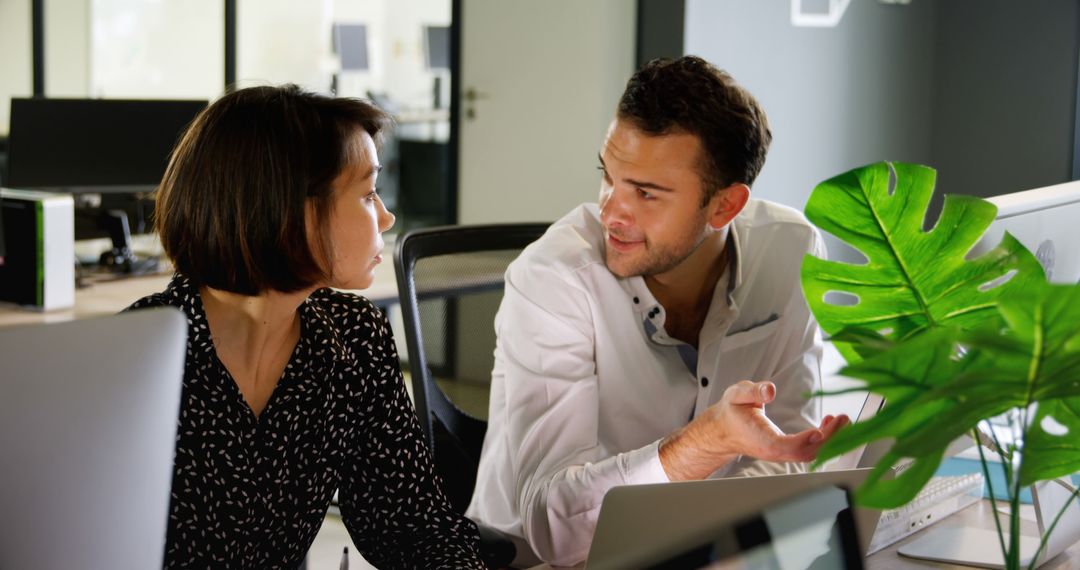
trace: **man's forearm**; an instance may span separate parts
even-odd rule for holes
[[[723,442],[710,441],[710,430],[704,429],[700,421],[695,420],[664,438],[659,445],[659,455],[660,461],[670,481],[684,481],[704,479],[737,458],[739,454],[733,452],[725,453],[721,446]]]

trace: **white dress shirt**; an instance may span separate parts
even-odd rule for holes
[[[586,558],[604,493],[617,485],[668,482],[658,454],[660,440],[718,401],[727,387],[741,380],[771,380],[778,386],[777,399],[766,407],[766,414],[788,434],[819,424],[819,400],[806,400],[806,393],[820,388],[821,332],[806,305],[798,277],[804,254],[825,255],[820,235],[797,210],[753,199],[729,226],[729,266],[716,288],[696,349],[667,335],[663,325],[666,314],[641,277],[619,278],[604,263],[604,234],[596,204],[582,205],[557,222],[508,267],[504,297],[495,321],[497,335],[488,424],[475,491],[467,515],[478,521],[527,541],[538,558],[556,565],[574,565]],[[802,464],[773,464],[741,459],[712,475],[723,476],[786,472],[803,468]]]

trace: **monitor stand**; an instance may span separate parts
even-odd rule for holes
[[[101,267],[110,270],[114,273],[133,275],[141,275],[158,272],[159,266],[158,260],[152,258],[140,259],[133,253],[130,228],[127,214],[122,210],[106,210],[99,215],[98,222],[100,227],[108,233],[112,241],[113,247],[109,250],[101,254],[99,261]]]
[[[1004,561],[996,531],[968,527],[952,528],[935,528],[929,530],[920,537],[900,547],[898,553],[906,557],[932,561],[984,568],[1000,569],[1005,568]],[[1020,536],[1021,553],[1020,562],[1021,568],[1028,568],[1033,554],[1038,548],[1040,540],[1036,537]]]
[[[1031,487],[1037,527],[1036,536],[1021,535],[1020,540],[1020,567],[1028,567],[1040,544],[1042,536],[1047,536],[1046,546],[1038,556],[1036,567],[1053,558],[1080,540],[1080,506],[1069,476],[1059,480],[1041,481]],[[997,531],[978,528],[943,528],[933,527],[918,538],[898,548],[899,554],[908,557],[985,568],[1005,568]],[[1059,513],[1063,513],[1051,532],[1052,523]],[[1007,526],[1007,519],[1001,522]]]

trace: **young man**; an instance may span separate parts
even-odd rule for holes
[[[470,517],[523,540],[518,551],[557,565],[573,565],[585,559],[604,494],[614,486],[793,471],[815,456],[820,443],[848,420],[844,417],[819,420],[819,405],[803,395],[819,387],[820,334],[802,295],[798,272],[804,253],[823,253],[821,237],[798,211],[749,198],[749,189],[763,164],[771,137],[766,118],[756,101],[728,75],[697,57],[652,61],[630,78],[600,152],[601,187],[599,204],[582,205],[557,222],[508,268],[505,295],[496,320],[497,342],[488,427]]]

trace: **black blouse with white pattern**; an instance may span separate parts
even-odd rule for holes
[[[405,390],[394,343],[385,315],[364,298],[327,289],[316,290],[300,307],[301,337],[262,414],[255,416],[231,376],[215,354],[200,295],[187,279],[177,275],[164,292],[140,299],[128,309],[175,306],[188,315],[189,333],[164,564],[170,568],[294,568],[300,564],[322,523],[333,493],[338,489],[342,518],[357,548],[374,566],[392,568],[483,568],[475,549],[478,541],[475,525],[450,509],[433,472],[432,462]]]

